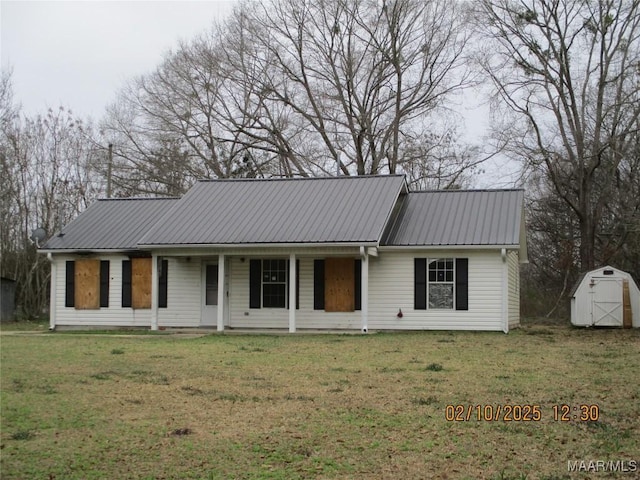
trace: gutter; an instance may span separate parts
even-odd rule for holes
[[[460,244],[462,245],[452,244],[450,245],[382,245],[377,248],[381,251],[395,251],[418,250],[499,250],[497,249],[506,250],[518,250],[520,245],[514,245],[508,244],[498,245],[494,244],[488,245]]]

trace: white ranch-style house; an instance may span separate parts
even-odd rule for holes
[[[343,330],[490,330],[507,332],[519,324],[519,264],[527,261],[523,190],[409,191],[403,175],[296,179],[242,179],[199,181],[181,198],[100,199],[46,242],[40,251],[47,254],[52,266],[51,285],[50,328],[148,327],[153,330],[174,327],[209,327],[218,329]]]

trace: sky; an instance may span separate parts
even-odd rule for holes
[[[14,99],[21,104],[25,114],[33,115],[61,105],[71,109],[78,117],[100,119],[107,105],[115,100],[117,92],[128,80],[151,71],[158,65],[167,51],[177,46],[180,40],[188,40],[210,28],[215,19],[223,19],[232,9],[234,2],[221,0],[147,1],[97,1],[91,0],[55,1],[0,0],[0,62],[3,72],[11,70]]]
[[[187,41],[211,28],[214,21],[221,20],[230,13],[236,0],[130,0],[126,1],[106,0],[78,0],[74,1],[44,0],[0,0],[0,64],[3,72],[11,70],[14,101],[21,105],[23,114],[33,116],[63,106],[70,109],[77,117],[99,121],[108,105],[116,99],[118,92],[129,80],[152,71],[160,64],[165,54],[182,40]],[[481,142],[487,127],[488,108],[464,102],[457,108],[466,120],[460,131],[470,141]],[[504,170],[504,159],[484,164],[488,174],[478,183],[478,187],[508,186],[511,176],[507,175],[506,183],[497,172]]]

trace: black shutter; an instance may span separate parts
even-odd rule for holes
[[[250,308],[261,308],[261,289],[262,261],[258,259],[251,259],[250,262]]]
[[[158,308],[167,308],[168,288],[168,260],[164,259],[160,263],[160,270],[158,280],[159,284],[158,295]]]
[[[457,258],[455,261],[455,272],[456,280],[455,284],[456,310],[468,310],[468,258]]]
[[[75,307],[75,261],[66,261],[66,270],[65,293],[65,307]]]
[[[324,268],[324,259],[314,260],[314,310],[324,310],[325,289]]]
[[[361,300],[362,296],[361,281],[362,259],[356,259],[354,263],[354,298],[355,310],[361,310]]]
[[[122,260],[122,307],[132,307],[132,279],[131,260]]]
[[[425,310],[427,305],[426,296],[427,263],[426,258],[414,258],[414,310]]]
[[[109,307],[109,292],[110,270],[110,263],[107,259],[100,262],[100,307]]]

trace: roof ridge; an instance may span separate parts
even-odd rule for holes
[[[264,182],[287,181],[324,180],[360,179],[383,178],[391,178],[404,177],[404,174],[378,174],[376,175],[354,175],[334,176],[312,177],[282,177],[260,178],[227,178],[205,179],[197,179],[198,184],[199,183],[230,182]]]
[[[520,191],[524,192],[525,188],[499,188],[497,189],[486,188],[482,189],[439,189],[417,190],[412,190],[408,193],[460,193],[483,192],[507,192]]]
[[[95,201],[105,202],[110,201],[123,201],[121,200],[127,201],[150,200],[178,200],[182,197],[119,197],[117,198],[99,198]]]

